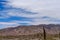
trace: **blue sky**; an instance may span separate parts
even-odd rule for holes
[[[46,24],[60,24],[60,0],[0,0],[0,28],[13,27],[20,25],[33,25]]]

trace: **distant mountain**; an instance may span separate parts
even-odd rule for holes
[[[12,36],[25,35],[29,35],[39,33],[43,33],[43,27],[44,27],[47,34],[59,34],[60,30],[60,25],[58,24],[54,25],[56,24],[50,24],[48,25],[44,24],[40,24],[42,25],[37,25],[25,26],[20,26],[8,28],[2,29],[0,29],[0,36]]]

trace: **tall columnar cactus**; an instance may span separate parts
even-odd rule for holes
[[[44,25],[43,27],[43,34],[44,40],[46,40],[46,33]]]
[[[60,37],[60,31],[59,33],[59,39]]]

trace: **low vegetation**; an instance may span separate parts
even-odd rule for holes
[[[0,35],[0,40],[60,40],[60,32],[57,32],[57,31],[60,31],[60,25],[58,26],[57,25],[54,26],[54,25],[44,25],[44,26],[43,25],[41,26],[40,24],[38,27],[37,26],[32,26],[32,27],[17,27],[17,28],[5,29],[0,31],[0,34],[2,34],[3,36]],[[10,36],[7,36],[8,33],[10,31],[10,34],[9,34]],[[14,35],[11,36],[10,34],[12,33],[14,33]],[[15,35],[15,33],[14,32],[18,32],[18,34]],[[22,33],[21,32],[26,33],[22,35]],[[4,36],[4,33],[6,33],[6,35]],[[32,33],[32,34],[29,34],[29,33]],[[46,28],[45,26],[47,26]],[[57,26],[56,28],[55,26]],[[42,29],[41,31],[40,29]],[[23,29],[24,31],[22,31]],[[25,35],[27,33],[27,35]],[[20,33],[21,35],[19,35]],[[26,32],[26,31],[28,31]],[[39,31],[37,32],[37,31]],[[34,29],[34,30],[33,29]],[[39,29],[39,30],[38,30]],[[56,30],[55,29],[56,29]],[[59,29],[59,30],[58,29]],[[43,32],[42,31],[43,31]],[[28,32],[28,33],[27,33]],[[35,32],[35,33],[34,33]],[[3,34],[2,33],[3,33]]]
[[[0,40],[58,40],[55,38],[59,38],[59,36],[56,36],[59,34],[53,35],[49,35],[49,34],[45,36],[43,35],[45,34],[38,33],[37,34],[27,35],[14,36],[0,36]]]

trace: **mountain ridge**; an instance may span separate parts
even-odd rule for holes
[[[35,25],[25,26],[21,26],[13,27],[2,29],[0,29],[0,36],[14,36],[25,35],[29,35],[39,33],[43,33],[43,27],[44,27],[47,34],[59,34],[60,30],[60,25],[58,24],[59,25],[51,24],[47,25],[43,24],[39,25]]]

